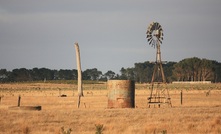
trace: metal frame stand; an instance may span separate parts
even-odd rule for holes
[[[164,73],[162,65],[161,57],[160,46],[159,42],[157,42],[157,49],[156,60],[156,64],[155,64],[153,73],[151,83],[151,90],[150,97],[148,97],[148,103],[149,109],[151,104],[154,104],[154,108],[155,107],[155,103],[159,108],[161,104],[168,104],[168,106],[172,107],[171,100],[168,89],[164,86],[164,87],[160,85],[166,85],[166,82]]]

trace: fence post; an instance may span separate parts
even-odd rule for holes
[[[18,101],[18,107],[20,107],[20,103],[21,97],[19,94]]]

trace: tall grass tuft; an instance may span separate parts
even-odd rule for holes
[[[70,128],[67,130],[64,129],[64,127],[61,127],[61,133],[64,134],[71,134],[71,130],[72,131]]]
[[[96,133],[94,134],[102,134],[102,133],[104,129],[104,125],[102,124],[95,124],[96,129]]]

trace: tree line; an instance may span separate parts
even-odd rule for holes
[[[167,62],[163,64],[164,73],[166,77],[167,82],[178,81],[204,81],[221,82],[221,63],[211,60],[206,59],[202,59],[195,57],[187,58],[182,60],[178,62]],[[0,83],[9,82],[34,81],[51,80],[77,80],[77,69],[71,69],[73,70],[67,69],[53,70],[46,68],[35,68],[31,69],[21,68],[19,69],[15,69],[11,71],[7,71],[6,69],[0,69]],[[120,74],[116,74],[116,73],[110,70],[105,73],[103,73],[96,68],[88,69],[82,72],[82,76],[83,80],[95,80],[106,81],[111,79],[132,80],[136,82],[143,83],[151,82],[152,75],[155,63],[147,61],[142,63],[135,63],[133,67],[126,68],[122,67],[120,70]]]

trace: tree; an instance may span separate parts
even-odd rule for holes
[[[173,65],[174,69],[172,72],[173,72],[173,77],[176,78],[176,81],[183,81],[184,75],[182,65],[179,63]]]
[[[214,68],[212,64],[212,61],[206,59],[202,59],[201,62],[201,69],[200,67],[201,71],[201,80],[204,81],[208,80],[212,80],[214,74],[214,70],[213,72]]]
[[[125,80],[134,80],[135,79],[135,75],[134,68],[128,68],[126,69],[122,67],[120,71],[121,73],[120,79]]]
[[[100,80],[98,79],[102,76],[102,72],[97,70],[97,68],[92,68],[94,69],[88,69],[83,72],[83,79],[86,80]]]
[[[112,79],[114,79],[115,75],[115,72],[114,72],[110,70],[108,71],[103,75],[109,80]]]
[[[204,59],[200,59],[196,57],[192,57],[194,58],[188,58],[184,59],[181,61],[175,64],[174,65],[173,75],[177,80],[178,82],[179,80],[186,81],[202,81],[211,80],[212,82],[214,75],[214,70],[216,70],[214,65],[213,64],[211,60]]]
[[[214,74],[213,78],[214,76],[213,81],[214,82],[221,82],[221,63],[219,63],[216,61],[212,61],[212,64],[214,69],[213,70]]]
[[[75,70],[69,70],[67,69],[63,70],[65,69],[60,69],[58,72],[58,79],[69,80],[76,80],[77,78],[77,70],[73,69]]]
[[[9,73],[8,72],[6,69],[0,69],[0,82],[7,82]]]
[[[12,71],[11,78],[12,81],[30,81],[34,80],[32,79],[30,71],[24,68],[19,68],[21,69],[15,69]]]
[[[174,66],[173,65],[177,63],[175,62],[168,62],[165,64],[163,64],[164,73],[166,78],[167,83],[168,82],[172,82],[174,80],[173,75]]]
[[[151,76],[151,70],[149,66],[150,63],[149,62],[146,62],[142,63],[136,63],[134,64],[135,68],[134,67],[135,77],[135,81],[140,83],[147,82]]]
[[[56,71],[45,68],[40,68],[39,71],[40,80],[45,80],[43,79],[50,80],[54,80],[54,72]]]
[[[128,79],[126,73],[126,69],[122,67],[120,71],[121,73],[120,79],[125,80],[127,80]]]

